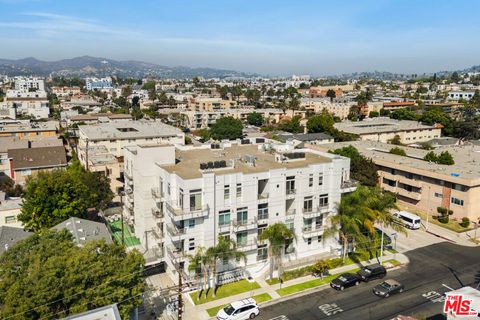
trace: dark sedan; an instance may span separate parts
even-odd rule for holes
[[[348,273],[344,273],[339,276],[333,280],[331,281],[330,286],[333,288],[337,290],[344,290],[345,288],[357,285],[360,283],[360,279],[357,274]]]
[[[395,280],[391,279],[385,281],[373,288],[373,291],[375,295],[386,298],[393,294],[398,293],[400,293],[404,291],[404,286]]]

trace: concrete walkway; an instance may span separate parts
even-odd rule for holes
[[[194,305],[193,302],[188,295],[185,295],[185,314],[188,319],[197,320],[205,320],[210,318],[206,310],[211,308],[230,303],[230,302],[252,297],[263,293],[267,293],[272,297],[272,301],[265,302],[265,304],[272,304],[317,291],[322,290],[329,286],[328,284],[320,286],[291,295],[281,297],[275,290],[280,289],[280,284],[270,285],[263,279],[257,277],[255,280],[260,286],[260,288],[256,289],[233,296],[224,298],[198,305]],[[394,254],[389,252],[383,256],[383,261],[394,259],[398,261],[403,265],[408,264],[410,260],[404,254],[398,253]],[[283,283],[281,287],[285,287],[309,281],[317,278],[316,278],[311,275],[290,280]],[[352,264],[333,269],[328,272],[331,274],[336,274],[350,271],[359,267],[359,264]],[[376,258],[371,260],[361,262],[361,265],[365,265],[377,263]]]
[[[429,223],[428,227],[425,231],[442,239],[459,245],[466,246],[478,246],[470,239],[473,239],[475,235],[475,230],[465,231],[467,232],[458,233],[448,229],[442,227],[435,224]],[[477,240],[480,236],[480,230],[477,230]],[[425,221],[423,224],[425,225]]]

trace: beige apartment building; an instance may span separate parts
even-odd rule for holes
[[[224,100],[220,98],[210,97],[197,97],[191,99],[188,103],[188,108],[193,111],[212,111],[217,110],[234,108],[237,106],[237,102],[232,100]]]
[[[442,165],[425,161],[422,159],[428,151],[414,148],[402,147],[407,153],[406,157],[388,153],[394,145],[370,141],[355,141],[314,146],[311,147],[322,150],[331,150],[351,145],[358,149],[361,154],[370,159],[379,167],[379,184],[383,189],[396,193],[400,203],[432,215],[437,215],[437,207],[444,207],[453,211],[452,217],[459,220],[466,217],[476,222],[480,217],[480,165],[480,147],[472,144],[455,146],[441,147],[435,149],[435,153],[439,154],[447,149],[452,155],[455,161],[455,165]]]
[[[346,103],[331,102],[329,98],[301,98],[300,103],[300,107],[305,109],[307,112],[320,113],[325,111],[341,119],[347,119],[352,104]]]
[[[400,120],[391,119],[386,117],[378,117],[362,120],[364,121],[345,121],[335,124],[335,128],[342,131],[358,135],[361,140],[375,141],[380,142],[387,143],[398,135],[402,144],[412,144],[424,142],[440,137],[442,124],[426,125],[416,121]]]
[[[283,115],[283,111],[279,109],[227,109],[220,111],[184,111],[180,114],[184,115],[185,126],[191,129],[198,129],[211,127],[219,118],[230,116],[242,120],[244,123],[247,119],[247,116],[251,113],[256,112],[261,114],[264,118],[277,123],[279,122],[282,115]]]

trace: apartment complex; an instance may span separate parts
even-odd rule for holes
[[[401,144],[411,144],[425,142],[440,137],[442,124],[426,125],[416,121],[402,120],[396,120],[385,117],[379,117],[362,120],[364,121],[345,121],[335,124],[335,128],[342,131],[358,135],[361,140],[377,141],[386,143],[393,139],[395,136],[399,136]]]
[[[35,87],[44,88],[43,84],[38,84],[27,82],[23,83],[18,87],[22,89],[7,90],[5,102],[8,108],[13,110],[16,115],[28,115],[38,119],[48,118],[49,112],[47,93],[42,89],[37,89]],[[24,89],[30,86],[33,88]],[[15,87],[17,87],[17,82],[15,82]]]
[[[480,160],[480,146],[470,145],[440,146],[434,152],[438,154],[446,150],[452,154],[456,165],[442,165],[425,161],[422,159],[428,151],[414,148],[400,147],[406,151],[407,156],[401,156],[389,153],[390,149],[395,146],[388,144],[370,141],[357,141],[323,145],[311,146],[320,150],[329,150],[352,145],[364,156],[371,159],[379,168],[379,184],[383,189],[396,193],[399,201],[403,204],[433,215],[437,215],[437,207],[442,207],[453,210],[453,218],[460,219],[466,216],[475,221],[480,218],[480,208],[478,200],[480,196],[480,170],[478,164]]]
[[[163,146],[141,145],[125,148],[125,171],[127,194],[124,213],[132,216],[136,235],[145,249],[158,252],[158,261],[166,264],[167,273],[173,275],[178,262],[188,264],[187,254],[193,254],[198,246],[211,247],[217,243],[220,235],[234,240],[247,257],[246,270],[252,275],[267,271],[267,243],[259,239],[260,234],[268,225],[278,222],[285,223],[296,235],[296,240],[283,248],[286,261],[330,255],[339,248],[336,238],[323,239],[323,233],[329,226],[329,218],[336,214],[336,207],[343,192],[353,191],[355,187],[349,182],[349,159],[309,149],[294,149],[292,145],[266,143],[256,144],[253,138],[248,144],[244,141],[199,146]],[[220,266],[220,273],[240,267],[233,262]]]
[[[283,114],[282,110],[278,109],[226,109],[219,111],[184,111],[180,113],[184,116],[185,126],[191,129],[198,129],[211,127],[217,120],[223,117],[230,116],[241,120],[245,122],[249,114],[255,112],[260,113],[264,118],[278,123],[280,119]]]
[[[234,108],[237,106],[237,102],[233,100],[225,100],[220,98],[208,97],[197,97],[191,99],[188,103],[189,109],[193,111],[211,111],[225,109]]]
[[[43,78],[33,77],[23,77],[19,76],[14,78],[14,88],[15,90],[26,91],[45,91],[45,82]]]
[[[30,139],[36,137],[53,137],[57,135],[57,122],[53,121],[43,122],[34,122],[27,120],[0,120],[0,136],[13,136],[18,137],[22,139]]]
[[[101,90],[109,90],[113,89],[112,81],[112,77],[99,78],[93,77],[89,77],[87,78],[86,79],[86,89],[89,90],[96,90],[94,89]]]
[[[301,98],[300,103],[300,107],[303,107],[307,111],[315,113],[320,113],[325,111],[341,119],[346,119],[351,109],[352,103],[336,102],[331,102],[329,98]]]
[[[116,194],[123,189],[123,149],[127,146],[139,144],[163,144],[167,143],[178,144],[184,144],[184,134],[181,130],[158,121],[136,121],[123,120],[89,125],[83,125],[79,126],[79,140],[77,148],[77,152],[79,159],[84,166],[92,171],[99,171],[103,172],[110,177],[112,191]]]

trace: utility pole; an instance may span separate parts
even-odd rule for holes
[[[384,224],[382,221],[381,228],[381,232],[382,230],[381,237],[381,243],[380,260],[380,265],[382,262],[383,258],[383,254],[384,238]]]
[[[124,208],[123,201],[123,196],[125,195],[123,191],[121,191],[119,192],[121,203],[121,241],[122,245],[125,245],[124,236],[124,221],[123,212]]]
[[[182,291],[183,283],[182,285],[183,271],[183,264],[181,263],[179,263],[178,273],[179,277],[178,294],[178,315],[177,319],[180,320],[184,319],[183,318],[183,302]]]

